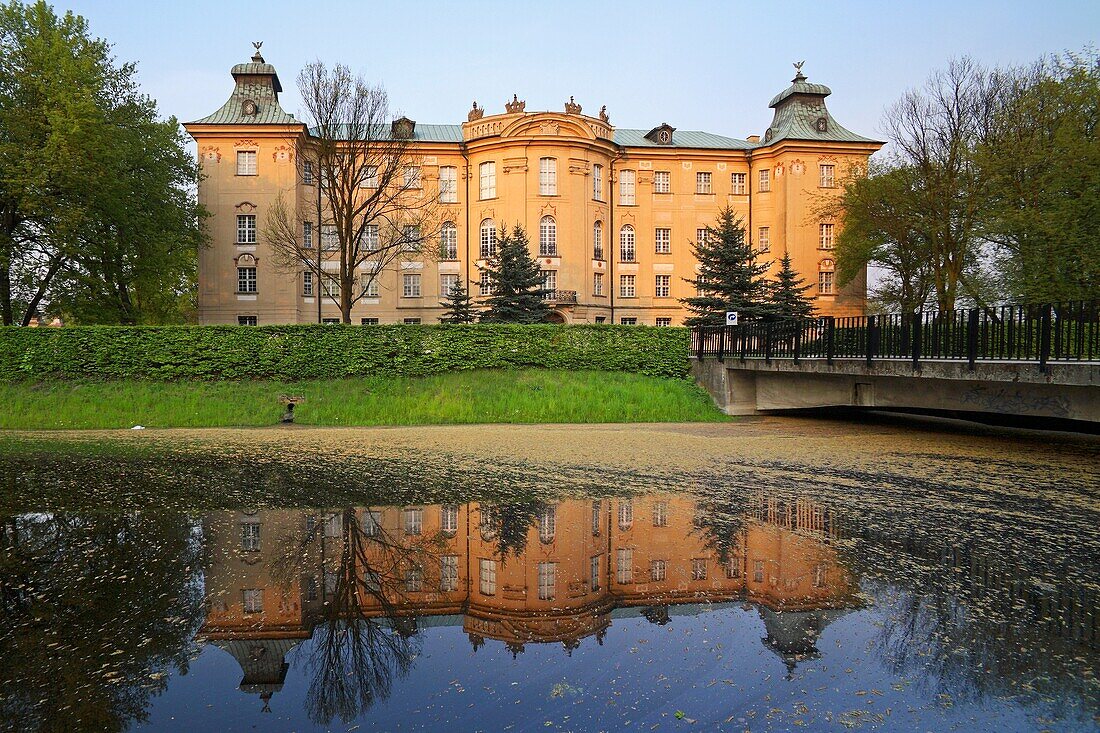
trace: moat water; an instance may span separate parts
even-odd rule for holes
[[[0,729],[17,731],[218,730],[538,731],[701,730],[758,731],[1074,731],[1100,728],[1100,439],[904,421],[867,424],[771,419],[732,424],[669,426],[503,426],[362,430],[163,431],[0,435]]]

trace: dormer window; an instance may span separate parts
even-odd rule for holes
[[[392,122],[391,130],[392,137],[396,139],[409,139],[413,138],[416,122],[406,117],[402,117]]]
[[[645,135],[645,138],[659,145],[671,145],[673,136],[674,128],[666,123],[663,124],[653,129]]]
[[[255,116],[259,111],[257,103],[250,99],[244,101],[242,105],[242,114],[245,116]]]
[[[828,128],[828,121],[826,117],[822,116],[816,120],[816,131],[822,133],[827,132]]]

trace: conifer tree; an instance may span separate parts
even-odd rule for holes
[[[770,287],[770,301],[773,307],[774,315],[785,318],[811,318],[814,314],[814,306],[812,300],[804,294],[813,286],[804,281],[792,267],[789,253],[785,252],[780,261],[780,269]]]
[[[513,323],[542,323],[552,310],[543,298],[548,291],[543,287],[543,276],[538,262],[531,256],[526,231],[517,223],[510,235],[505,231],[498,244],[497,256],[484,268],[492,284],[492,295],[484,300],[486,310],[481,317],[482,322]]]
[[[698,296],[681,299],[693,315],[684,321],[687,326],[709,325],[724,325],[726,311],[737,311],[741,322],[759,320],[771,314],[773,309],[768,301],[767,282],[763,276],[768,268],[768,264],[757,264],[755,253],[746,238],[743,220],[728,206],[720,211],[715,225],[707,227],[705,241],[693,243],[693,250],[699,264],[697,277],[685,280],[696,288]]]
[[[440,323],[459,324],[467,324],[476,321],[476,306],[468,291],[461,282],[457,282],[445,296],[445,300],[439,304],[446,308],[440,319]]]

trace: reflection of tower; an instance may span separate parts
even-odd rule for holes
[[[253,694],[258,693],[266,711],[270,711],[269,704],[272,694],[282,689],[289,666],[284,657],[299,643],[300,639],[239,639],[216,641],[213,644],[234,657],[242,669],[243,676],[238,688],[243,692]]]
[[[788,670],[788,678],[792,675],[798,662],[819,657],[820,653],[816,646],[818,640],[825,627],[849,611],[844,609],[797,611],[775,611],[760,605],[759,612],[764,623],[767,634],[761,641],[781,658]]]

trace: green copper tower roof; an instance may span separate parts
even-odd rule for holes
[[[795,64],[797,71],[790,87],[774,97],[768,105],[775,110],[773,120],[761,141],[761,145],[770,145],[783,140],[798,140],[832,142],[876,143],[881,142],[857,134],[841,126],[830,114],[825,104],[825,98],[832,93],[828,86],[809,82],[801,70],[802,62]]]
[[[238,64],[232,67],[231,73],[235,82],[235,88],[231,96],[219,110],[189,124],[302,124],[296,118],[283,110],[278,100],[278,95],[282,88],[274,66],[265,62],[259,50],[262,41],[253,44],[257,50],[249,63]]]

